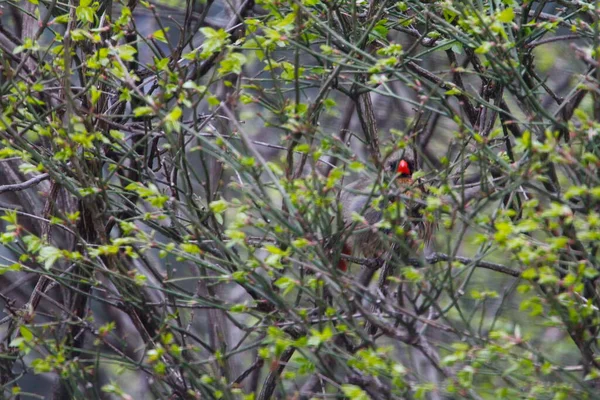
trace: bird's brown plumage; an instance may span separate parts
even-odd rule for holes
[[[383,219],[383,212],[373,207],[372,200],[378,197],[378,188],[374,187],[376,178],[372,175],[362,175],[355,181],[345,186],[341,191],[340,198],[343,208],[342,215],[346,226],[353,224],[353,213],[361,214],[368,224],[356,223],[354,230],[346,242],[345,252],[349,251],[353,254],[359,253],[368,258],[380,257],[385,250],[385,243],[381,232],[376,231],[375,224]],[[414,152],[410,147],[393,153],[384,160],[384,179],[395,179],[401,193],[403,189],[412,190],[413,185],[412,174],[418,169]],[[432,233],[430,228],[418,224],[419,236],[428,241]],[[402,221],[405,231],[410,230],[412,225],[410,221]]]

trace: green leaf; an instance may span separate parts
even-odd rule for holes
[[[124,61],[132,61],[134,60],[134,56],[137,52],[137,50],[134,46],[128,45],[121,45],[115,49],[116,51],[117,56],[118,56]]]
[[[274,282],[274,285],[282,290],[283,290],[282,295],[287,295],[290,291],[294,289],[296,285],[296,281],[295,281],[290,278],[284,276],[280,278]]]
[[[300,249],[301,248],[303,248],[309,245],[310,243],[307,239],[303,238],[298,238],[300,239],[295,239],[292,243],[293,246]]]
[[[195,82],[191,81],[187,81],[181,86],[185,89],[195,90],[199,92],[203,92],[206,91],[207,87],[202,85],[199,85]]]
[[[22,270],[21,264],[15,263],[14,264],[6,266],[0,266],[0,275],[4,274],[6,272],[17,272]],[[11,234],[6,234],[9,235]]]
[[[77,19],[83,22],[93,23],[94,19],[94,11],[91,7],[83,6],[85,5],[81,5],[76,8],[76,13]],[[89,2],[89,0],[85,0],[80,3],[83,4]]]
[[[311,329],[311,335],[309,339],[307,344],[311,346],[317,346],[330,340],[333,336],[333,332],[331,327],[327,326],[320,332],[315,329]]]
[[[289,255],[290,252],[289,249],[285,251],[276,246],[267,244],[269,245],[265,245],[265,250],[272,254],[283,256],[285,256]]]
[[[364,164],[358,161],[354,161],[349,164],[349,168],[353,171],[356,172],[360,172],[364,170],[365,168]]]
[[[513,8],[511,7],[512,8],[507,8],[498,14],[498,20],[503,23],[509,23],[513,21],[515,16],[515,14]]]
[[[341,387],[342,391],[347,398],[354,400],[369,400],[370,398],[361,388],[355,385],[347,384],[343,384]]]
[[[525,270],[524,270],[521,275],[522,278],[526,280],[532,280],[536,278],[537,278],[538,274],[536,269],[532,268],[530,268]]]
[[[483,42],[479,47],[475,49],[475,53],[478,54],[485,54],[489,52],[492,46],[492,43],[485,41],[487,42]]]
[[[46,246],[41,248],[39,255],[40,259],[44,262],[44,269],[49,270],[58,259],[62,258],[63,255],[61,250],[57,248],[50,246]]]
[[[241,53],[237,52],[229,52],[225,58],[221,61],[219,71],[218,69],[219,74],[224,75],[229,73],[240,74],[242,70],[243,65],[245,64],[247,60],[245,56]]]
[[[209,96],[207,100],[209,106],[213,107],[217,106],[221,103],[219,99],[215,96]]]
[[[164,43],[168,43],[168,41],[166,37],[166,32],[170,31],[169,30],[169,27],[166,27],[163,31],[163,29],[158,30],[154,32],[150,35],[150,38],[157,40]]]
[[[300,144],[295,147],[294,150],[294,151],[307,154],[308,153],[310,152],[310,145],[305,143],[304,144]]]
[[[22,336],[27,342],[31,341],[34,337],[33,333],[29,330],[29,328],[23,325],[21,325],[19,329]]]
[[[182,112],[181,108],[176,106],[173,109],[170,113],[165,116],[165,121],[172,122],[178,122],[181,117],[183,112]]]
[[[224,212],[229,206],[229,204],[224,200],[218,200],[210,203],[209,206],[212,212],[216,214]]]
[[[284,175],[284,171],[276,163],[272,162],[267,162],[266,164],[273,173],[279,176],[283,176]]]
[[[14,339],[9,343],[9,347],[22,347],[25,342],[25,339],[22,337],[18,337]]]
[[[91,94],[91,104],[94,105],[96,104],[102,93],[99,89],[94,86],[92,86],[90,90]]]
[[[202,46],[201,58],[207,58],[214,53],[222,50],[223,46],[227,43],[230,35],[229,33],[222,29],[216,30],[212,28],[208,27],[204,27],[199,30],[205,36],[205,40]]]
[[[406,267],[402,269],[402,271],[403,277],[412,282],[420,282],[424,279],[423,278],[422,274],[416,269],[412,267]]]
[[[135,109],[134,110],[134,116],[137,117],[150,115],[154,115],[154,110],[152,107],[146,106],[142,106]]]
[[[454,95],[460,95],[462,93],[461,90],[455,87],[445,92],[445,95],[453,96]]]
[[[64,24],[68,23],[69,19],[69,14],[67,13],[68,14],[63,14],[56,17],[52,22],[54,24]]]

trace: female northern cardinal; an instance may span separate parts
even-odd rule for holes
[[[360,253],[367,258],[380,257],[385,249],[381,234],[373,225],[382,220],[383,214],[381,210],[373,207],[371,203],[378,196],[378,192],[373,178],[369,176],[362,176],[356,181],[344,187],[340,195],[340,199],[343,206],[342,213],[346,227],[353,223],[353,214],[357,213],[363,216],[368,225],[357,223],[355,227],[356,232],[349,237],[344,246],[342,253],[348,255]],[[393,153],[384,162],[385,179],[390,179],[394,176],[400,192],[413,184],[412,174],[416,169],[416,159],[414,150],[406,148]],[[431,230],[423,226],[419,233],[427,242],[431,236]],[[342,259],[338,264],[338,268],[344,271],[348,268],[346,261]],[[407,221],[406,226],[410,226]]]

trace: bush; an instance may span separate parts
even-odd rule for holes
[[[348,398],[355,399],[426,398],[595,398],[600,384],[597,340],[599,328],[600,158],[599,31],[596,5],[579,1],[298,1],[116,2],[2,1],[0,25],[0,187],[3,228],[0,296],[3,306],[0,382],[5,397],[49,395],[54,398]],[[413,179],[398,179],[398,154],[408,160]]]

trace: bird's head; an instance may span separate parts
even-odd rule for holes
[[[416,159],[414,150],[409,147],[395,151],[385,160],[385,169],[387,173],[395,177],[397,183],[403,186],[407,186],[413,183],[412,175],[417,169]]]

